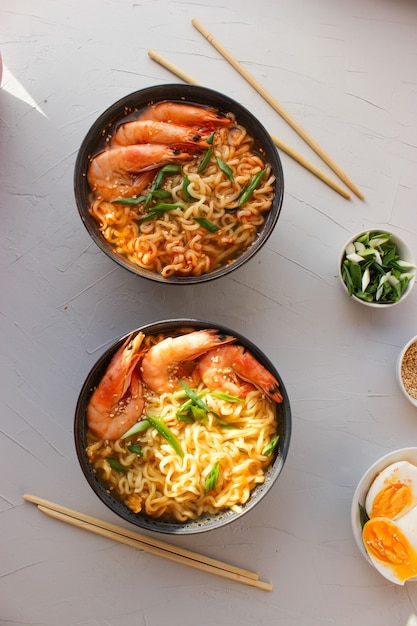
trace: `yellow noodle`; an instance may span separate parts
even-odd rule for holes
[[[179,422],[176,416],[178,408],[183,401],[170,394],[156,395],[145,387],[146,411],[162,418],[180,442],[184,455],[182,459],[154,428],[124,440],[113,441],[99,441],[89,431],[87,437],[87,454],[97,474],[106,484],[109,490],[122,500],[135,512],[141,511],[150,516],[180,522],[228,509],[238,510],[249,498],[254,487],[264,481],[264,473],[272,459],[261,452],[276,433],[277,427],[274,404],[257,390],[249,392],[243,403],[233,403],[210,396],[209,390],[200,383],[197,392],[206,391],[205,401],[211,409],[236,428],[222,428],[213,413],[209,413],[206,422]],[[217,461],[220,466],[219,476],[215,491],[205,494],[205,479]],[[143,453],[140,457],[128,450],[127,446],[133,443],[141,446]],[[125,472],[112,469],[108,460],[109,456],[125,467]]]

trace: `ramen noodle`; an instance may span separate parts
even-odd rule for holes
[[[208,411],[199,414],[197,409],[188,415],[184,412],[187,401],[190,410],[190,398],[184,390],[160,393],[153,391],[142,381],[145,406],[140,424],[145,426],[148,417],[158,421],[158,429],[151,422],[143,431],[128,435],[132,429],[116,440],[101,439],[88,428],[87,435],[87,456],[97,475],[108,491],[134,512],[167,521],[181,523],[228,509],[238,512],[248,500],[253,489],[264,482],[266,470],[274,458],[278,435],[276,403],[263,392],[252,385],[243,399],[219,393],[207,387],[196,373],[192,362],[192,367],[182,371],[182,379],[193,386],[192,392],[204,403]],[[160,433],[162,421],[174,442]]]
[[[190,146],[175,143],[162,148],[157,143],[110,147],[111,152],[102,158],[114,157],[118,162],[122,151],[124,156],[129,153],[143,165],[143,170],[131,185],[131,192],[123,186],[119,198],[105,199],[100,185],[89,184],[93,189],[90,211],[104,238],[116,253],[125,258],[134,265],[167,278],[173,276],[199,276],[231,263],[255,242],[273,201],[275,190],[275,178],[262,150],[244,126],[238,123],[233,113],[227,113],[227,125],[214,126],[212,133],[203,132],[203,140]],[[155,191],[155,182],[162,167],[167,170]],[[152,170],[151,151],[160,162],[160,166]],[[108,177],[111,181],[112,173],[118,166],[106,163],[110,170]],[[127,141],[133,141],[138,137],[129,131]]]

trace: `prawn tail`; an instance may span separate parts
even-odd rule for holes
[[[256,387],[266,394],[269,398],[277,403],[281,403],[284,400],[279,387],[279,384],[275,377],[248,352],[242,352],[235,360],[234,365],[237,373],[242,379],[252,383]]]
[[[279,387],[278,383],[274,383],[274,384],[267,387],[263,389],[264,393],[270,397],[271,399],[277,403],[281,403],[283,401],[283,397],[279,389]]]
[[[236,338],[232,336],[223,333],[219,331],[214,331],[215,333],[215,345],[222,345],[230,343],[236,342]]]

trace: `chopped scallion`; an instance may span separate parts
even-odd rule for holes
[[[138,197],[119,198],[111,201],[112,204],[133,205],[141,204],[142,203],[146,200],[147,196],[136,196]]]
[[[142,447],[136,444],[130,444],[132,445],[127,445],[127,449],[131,452],[139,456],[143,455],[142,454]]]
[[[211,232],[216,232],[220,229],[217,226],[205,218],[202,218],[196,217],[195,220],[196,221],[204,228],[208,231]]]
[[[180,171],[180,166],[177,164],[167,164],[160,169],[157,174],[152,185],[151,190],[154,191],[160,187],[166,174],[170,174],[177,173]]]
[[[137,422],[127,431],[122,435],[121,439],[125,439],[136,434],[143,432],[149,428],[151,424],[150,424],[149,420],[145,419],[142,420]]]
[[[276,447],[278,443],[279,439],[279,435],[275,435],[275,436],[271,438],[270,442],[264,447],[262,451],[262,455],[270,456],[272,454]]]
[[[374,302],[382,304],[396,303],[401,298],[410,281],[415,277],[415,266],[400,258],[397,245],[393,242],[390,234],[378,231],[368,231],[347,245],[341,267],[341,276],[347,288],[348,294],[366,302]]]
[[[188,384],[181,380],[179,381],[185,392],[192,402],[194,406],[198,407],[207,413],[211,413],[216,419],[223,428],[237,428],[222,418],[216,413],[213,411],[203,402],[198,394],[186,385]]]
[[[193,417],[195,421],[203,422],[203,421],[207,420],[207,412],[203,409],[197,406],[193,405],[191,405],[190,409]]]
[[[203,172],[206,168],[211,159],[214,152],[214,148],[210,148],[206,153],[201,162],[197,170],[197,174]]]
[[[158,203],[149,210],[149,212],[141,216],[139,220],[140,222],[147,221],[154,218],[154,217],[158,217],[162,214],[168,211],[174,210],[178,208],[183,208],[183,204]]]
[[[178,440],[174,434],[161,417],[154,416],[146,413],[146,417],[150,423],[158,432],[169,444],[181,458],[185,455]]]
[[[192,402],[197,406],[207,412],[210,412],[210,408],[203,402],[196,392],[189,387],[188,386],[184,381],[181,380],[179,381],[185,392]]]
[[[194,201],[198,199],[194,197],[189,193],[188,188],[191,183],[190,178],[186,175],[184,175],[182,187],[182,189],[184,196],[187,201]]]
[[[232,183],[234,183],[233,171],[225,161],[219,157],[216,157],[216,160],[220,170],[221,170]]]
[[[232,403],[243,403],[244,399],[233,396],[228,394],[224,392],[216,391],[210,391],[210,395],[219,399],[220,399],[231,402]]]
[[[215,490],[218,480],[219,475],[220,463],[216,462],[213,466],[206,478],[204,485],[204,491],[206,495]]]
[[[120,464],[117,460],[111,457],[106,457],[106,459],[111,467],[111,468],[115,470],[123,473],[127,473],[127,469]]]
[[[241,206],[247,202],[251,197],[256,188],[257,188],[266,172],[266,167],[253,176],[251,180],[243,187],[241,194],[238,201],[238,205]]]

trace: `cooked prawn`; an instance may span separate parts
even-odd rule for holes
[[[175,124],[163,121],[147,120],[142,119],[121,124],[112,139],[112,145],[117,146],[147,143],[160,143],[168,145],[172,147],[195,150],[196,149],[207,149],[211,147],[203,138],[202,133],[196,128],[180,124]]]
[[[279,390],[279,383],[271,373],[255,359],[252,354],[241,346],[220,346],[199,357],[198,366],[201,377],[205,385],[213,390],[222,391],[243,399],[250,390],[258,388],[276,402],[281,402],[283,398]]]
[[[234,341],[234,337],[225,335],[214,329],[206,329],[192,332],[175,337],[168,337],[151,347],[144,357],[141,363],[142,379],[150,389],[158,393],[170,392],[180,387],[178,380],[183,362],[193,360],[214,347]]]
[[[144,399],[142,393],[142,385],[137,372],[135,368],[142,354],[140,348],[145,334],[139,333],[134,337],[130,336],[113,356],[102,378],[93,393],[89,401],[86,412],[88,428],[100,439],[117,440],[141,417],[144,405]]]
[[[87,177],[91,190],[97,195],[108,201],[121,197],[138,195],[147,186],[154,176],[154,170],[164,164],[178,161],[184,162],[192,158],[191,154],[163,144],[151,144],[132,145],[110,148],[100,153],[92,159],[88,170]]]
[[[176,102],[162,101],[153,105],[147,107],[140,115],[140,119],[147,120],[163,121],[177,124],[192,125],[202,128],[212,128],[218,126],[229,126],[232,122],[227,116],[216,109],[208,106],[199,106]]]

